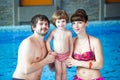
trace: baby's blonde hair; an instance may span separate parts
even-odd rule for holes
[[[55,23],[57,19],[66,19],[67,24],[69,21],[69,17],[67,13],[63,10],[58,10],[54,12],[52,16],[52,22],[56,27]]]

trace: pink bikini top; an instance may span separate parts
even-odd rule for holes
[[[91,49],[90,40],[88,35],[88,39],[90,51],[85,52],[80,54],[79,53],[75,53],[73,54],[73,58],[78,60],[83,61],[95,60],[95,56],[93,51]]]

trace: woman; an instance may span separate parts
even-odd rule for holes
[[[73,58],[70,58],[66,60],[66,63],[68,67],[75,66],[77,66],[77,72],[75,76],[74,75],[74,80],[105,80],[103,79],[105,78],[101,77],[100,70],[103,66],[103,60],[102,49],[101,44],[99,39],[92,36],[88,34],[87,35],[86,28],[88,21],[88,17],[85,11],[86,10],[81,9],[77,9],[79,10],[76,10],[74,14],[71,17],[72,26],[77,35],[77,36],[74,41],[74,49]]]

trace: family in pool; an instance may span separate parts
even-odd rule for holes
[[[33,18],[31,20],[31,28],[33,32],[33,34],[22,41],[19,47],[18,54],[18,60],[16,68],[13,74],[12,80],[40,80],[42,72],[42,70],[45,65],[49,65],[50,70],[51,69],[55,69],[56,77],[55,75],[55,80],[66,80],[66,76],[67,70],[65,70],[69,67],[76,66],[77,68],[76,74],[73,79],[74,80],[104,80],[100,72],[100,70],[103,66],[103,61],[104,63],[103,57],[101,43],[99,39],[95,37],[88,34],[87,35],[86,28],[86,27],[88,23],[88,16],[85,10],[83,9],[77,9],[72,15],[70,18],[70,22],[72,23],[72,27],[75,32],[77,35],[77,37],[73,38],[71,32],[65,28],[67,24],[69,21],[69,17],[67,13],[63,10],[58,10],[53,13],[52,18],[52,24],[57,28],[53,30],[50,34],[46,41],[44,39],[45,34],[47,33],[49,28],[50,22],[47,17],[47,16],[40,14],[33,16]],[[53,43],[54,49],[53,51],[50,45],[50,42],[53,38],[54,39]]]

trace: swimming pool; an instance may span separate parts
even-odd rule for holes
[[[102,76],[106,79],[104,80],[120,80],[120,75],[119,77],[120,71],[120,57],[119,59],[120,51],[120,20],[116,21],[95,21],[89,22],[87,29],[87,31],[88,33],[97,37],[101,40],[103,49],[104,61],[104,66],[102,70],[101,71]],[[29,25],[23,25],[19,26],[0,26],[0,80],[11,80],[13,72],[14,72],[17,62],[17,53],[18,47],[21,41],[28,36],[32,34],[31,29]],[[55,80],[54,77],[55,77],[55,73],[50,71],[47,66],[45,66],[43,71],[42,78],[41,80]],[[67,80],[72,80],[74,75],[76,72],[76,67],[71,67],[73,68],[68,69],[67,74]],[[71,27],[71,23],[70,22],[67,26],[67,30],[68,28],[72,33],[74,38],[76,36],[73,31]],[[52,24],[48,33],[45,38],[45,40],[48,36],[51,30],[53,30],[55,28]]]

